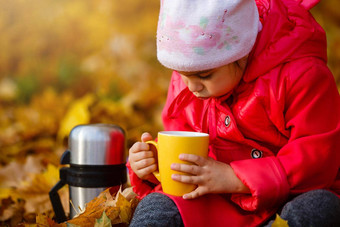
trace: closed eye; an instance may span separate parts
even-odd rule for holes
[[[212,76],[212,72],[211,74],[203,75],[197,75],[197,77],[201,80],[209,80]]]

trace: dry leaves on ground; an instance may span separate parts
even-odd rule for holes
[[[97,197],[91,201],[87,204],[85,210],[72,219],[64,223],[59,224],[53,221],[48,215],[40,214],[36,215],[36,223],[32,225],[26,224],[22,225],[29,227],[29,226],[62,227],[69,227],[67,226],[75,227],[79,226],[80,227],[103,227],[115,225],[118,226],[128,226],[131,220],[134,211],[139,201],[136,196],[133,192],[131,187],[126,189],[122,192],[120,191],[114,195],[110,193],[110,189],[105,190]]]
[[[0,169],[0,225],[9,226],[16,226],[22,222],[29,223],[35,223],[35,215],[44,213],[51,217],[54,215],[48,194],[51,189],[59,180],[59,168],[51,164],[44,164],[45,160],[44,156],[38,155],[33,155],[22,161],[16,160],[5,167]],[[60,194],[61,200],[65,207],[68,207],[68,191],[66,187],[60,190]]]

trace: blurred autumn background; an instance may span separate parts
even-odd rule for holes
[[[59,179],[59,160],[67,145],[67,137],[71,129],[77,124],[104,123],[118,124],[125,129],[127,137],[127,147],[139,139],[141,132],[148,131],[153,134],[162,129],[160,114],[165,100],[170,72],[157,62],[155,41],[159,4],[159,0],[126,0],[122,1],[102,0],[14,0],[10,1],[0,0],[0,201],[0,225],[16,225],[21,222],[34,223],[37,214],[48,213],[52,216],[48,195],[50,189]],[[313,9],[312,13],[327,32],[329,65],[340,89],[340,0],[324,0]]]

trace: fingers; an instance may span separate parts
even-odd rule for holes
[[[194,199],[204,195],[208,193],[207,192],[203,187],[197,187],[199,188],[195,188],[197,189],[187,194],[183,195],[183,199]]]
[[[171,169],[182,173],[185,173],[187,175],[179,174],[173,174],[172,177],[173,180],[178,181],[184,183],[193,184],[197,184],[197,185],[202,183],[204,179],[203,180],[202,172],[204,169],[204,164],[206,163],[206,159],[202,157],[196,155],[188,154],[181,154],[179,157],[181,160],[186,161],[193,163],[194,164],[186,164],[172,163],[171,165]]]
[[[137,152],[150,150],[149,148],[149,144],[145,143],[145,142],[153,139],[150,133],[145,132],[145,133],[142,134],[141,139],[142,142],[138,142],[134,143],[132,147],[130,148],[129,152],[135,153]]]
[[[151,165],[156,163],[155,159],[152,157],[148,157],[150,158],[144,158],[134,162],[134,168],[137,170],[143,169],[149,167]]]
[[[179,159],[193,164],[184,164],[174,163],[171,165],[171,169],[177,171],[193,175],[200,175],[202,172],[202,170],[209,161],[210,160],[203,157],[191,154],[180,154]]]
[[[208,193],[206,186],[202,185],[205,181],[202,176],[194,176],[177,174],[173,174],[171,177],[173,180],[188,184],[194,184],[199,186],[193,191],[187,194],[183,195],[183,199],[194,199],[204,195]]]
[[[176,174],[172,174],[171,178],[176,181],[188,184],[194,184],[199,185],[205,182],[204,181],[204,180],[202,176],[194,176],[188,175]]]
[[[149,144],[142,142],[136,142],[130,149],[129,151],[131,156],[131,153],[137,153],[143,151],[148,151],[149,149]]]
[[[137,176],[144,180],[148,178],[150,174],[153,174],[151,173],[157,170],[157,166],[156,164],[152,164],[152,165],[146,167],[142,169],[140,169],[134,172],[138,175]]]
[[[177,171],[193,175],[199,175],[201,172],[201,167],[197,166],[198,165],[184,164],[174,163],[172,164],[171,165],[171,169]]]
[[[141,152],[137,152],[132,155],[129,159],[130,160],[135,161],[133,162],[138,162],[143,160],[146,159],[153,158],[154,160],[154,155],[152,151],[139,151]]]
[[[148,144],[144,142],[135,142],[129,150],[129,159],[130,165],[132,169],[137,176],[142,179],[146,179],[153,172],[157,170],[157,160],[154,154],[154,153]],[[143,137],[147,139],[148,139],[149,135],[145,134],[147,135]]]
[[[156,171],[158,167],[157,162],[153,155],[153,151],[140,151],[142,152],[134,153],[129,158],[130,164],[132,169],[137,176],[142,179],[146,179],[152,172]]]
[[[155,159],[153,151],[150,151],[149,149],[149,145],[145,143],[141,142],[137,142],[130,148],[129,153],[129,159],[131,166],[132,167],[134,171],[142,169],[147,167],[151,165],[156,163],[156,159]]]
[[[183,153],[179,155],[179,159],[185,161],[186,161],[197,164],[197,165],[202,166],[204,165],[207,159],[206,159],[203,157],[197,155],[191,154],[189,154]]]
[[[148,141],[153,140],[153,138],[150,133],[146,132],[144,132],[141,137],[141,141],[144,142]]]

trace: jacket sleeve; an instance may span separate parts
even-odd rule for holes
[[[319,188],[330,188],[335,181],[340,165],[340,97],[333,76],[323,62],[313,61],[315,64],[308,68],[302,69],[301,65],[297,64],[290,68],[290,71],[286,72],[289,76],[284,89],[285,96],[283,116],[285,128],[289,131],[289,140],[278,152],[275,156],[258,159],[243,160],[232,162],[231,166],[236,174],[251,191],[251,195],[242,195],[238,194],[232,196],[233,201],[240,205],[244,210],[255,210],[265,206],[278,206],[283,203],[290,194],[296,194]]]
[[[143,198],[147,195],[153,192],[162,190],[161,189],[161,187],[160,183],[155,181],[154,183],[140,179],[133,171],[131,168],[129,161],[126,165],[128,169],[130,182],[133,188],[133,191],[139,196],[137,197],[141,199]]]

